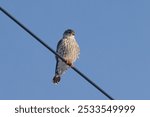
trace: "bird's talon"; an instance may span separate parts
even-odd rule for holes
[[[69,66],[73,66],[73,64],[70,60],[66,60],[66,62]]]

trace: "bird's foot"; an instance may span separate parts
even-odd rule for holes
[[[72,66],[73,66],[73,64],[71,60],[66,60],[67,65]]]

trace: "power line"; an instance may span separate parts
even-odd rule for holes
[[[14,17],[3,8],[0,6],[0,10],[12,20],[27,32],[39,42],[49,50],[55,55],[58,57],[67,64],[64,58],[63,58],[58,54],[49,46],[37,36],[31,31],[27,28]],[[101,88],[91,80],[84,74],[75,67],[74,66],[70,66],[71,68],[81,76],[92,85],[98,90],[102,93],[108,98],[111,100],[114,100],[112,97]]]

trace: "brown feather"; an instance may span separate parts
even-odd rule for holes
[[[53,79],[53,83],[56,84],[58,84],[59,83],[61,78],[59,77],[61,76],[55,75]]]

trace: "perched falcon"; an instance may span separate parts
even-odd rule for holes
[[[80,50],[79,46],[75,38],[75,32],[73,30],[69,29],[67,30],[63,33],[63,38],[59,41],[57,45],[57,49],[56,52],[63,58],[64,58],[67,63],[69,65],[65,65],[67,64],[65,63],[60,59],[56,56],[56,64],[55,75],[53,79],[53,83],[57,83],[60,82],[61,77],[62,75],[69,67],[73,65],[73,64],[79,56]]]

